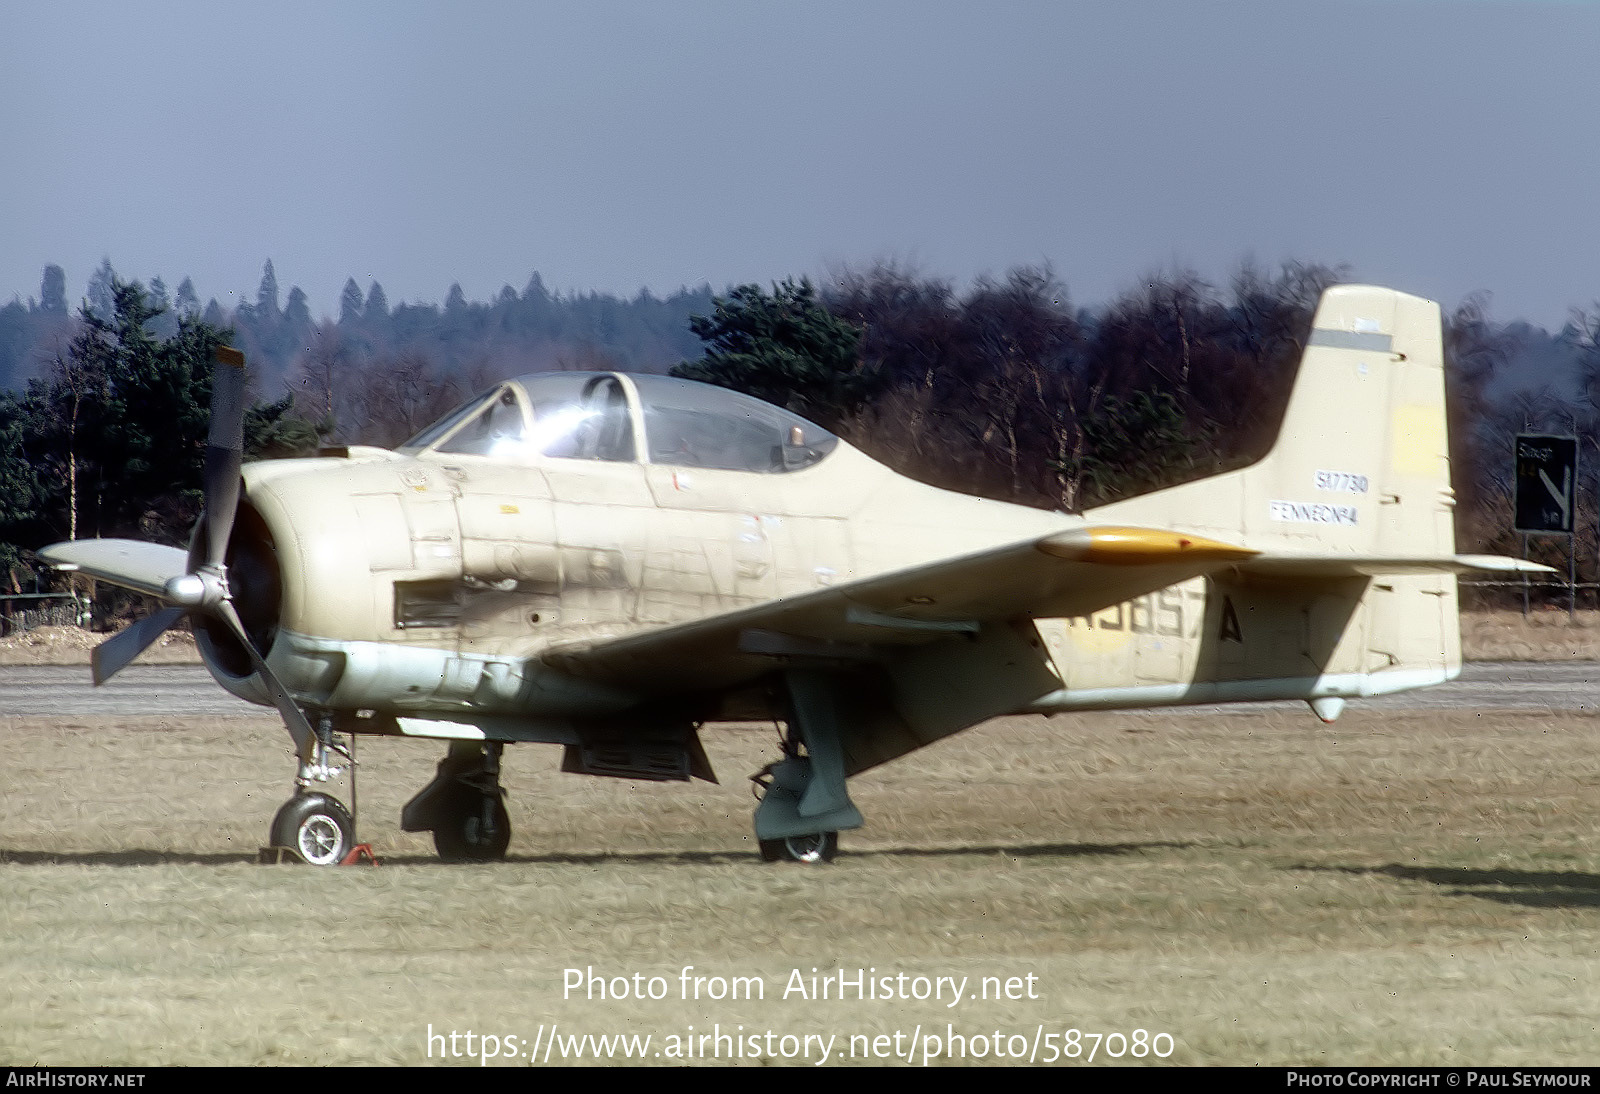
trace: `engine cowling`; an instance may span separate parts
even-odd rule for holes
[[[526,657],[541,625],[559,611],[561,571],[551,504],[542,476],[525,468],[505,481],[473,481],[463,470],[386,453],[361,458],[278,461],[251,465],[244,470],[246,488],[227,552],[229,581],[243,625],[279,679],[304,704],[391,711],[578,712],[619,709],[633,700],[541,668]],[[242,648],[220,623],[203,622],[197,629],[201,652],[214,677],[230,692],[257,703],[270,701]]]

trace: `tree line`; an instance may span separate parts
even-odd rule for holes
[[[958,293],[949,281],[924,278],[889,265],[843,274],[820,291],[807,281],[737,288],[718,301],[716,312],[693,322],[708,351],[674,370],[680,376],[731,386],[809,414],[890,465],[923,481],[1014,502],[1072,511],[1247,464],[1265,454],[1276,435],[1320,294],[1327,286],[1350,279],[1342,269],[1292,263],[1271,274],[1245,266],[1224,292],[1189,273],[1154,278],[1098,309],[1076,308],[1049,268],[1021,267]],[[1457,434],[1458,489],[1472,496],[1481,460],[1472,425],[1486,413],[1485,390],[1502,352],[1476,300],[1446,317],[1447,367],[1453,412],[1463,420]]]
[[[951,283],[889,266],[844,273],[819,289],[805,281],[735,288],[694,326],[708,347],[701,358],[679,365],[675,374],[738,388],[809,414],[893,468],[936,485],[1035,506],[1077,510],[1246,465],[1264,455],[1275,437],[1322,289],[1351,279],[1343,268],[1289,262],[1272,273],[1244,265],[1223,289],[1184,272],[1151,279],[1100,308],[1075,308],[1049,268],[1021,267],[957,293]],[[1458,546],[1461,551],[1523,556],[1566,570],[1567,538],[1516,534],[1512,450],[1516,434],[1544,432],[1577,436],[1580,445],[1574,568],[1580,583],[1600,583],[1600,304],[1577,310],[1559,336],[1490,320],[1485,294],[1476,294],[1444,315],[1444,354]],[[1550,385],[1524,390],[1504,382],[1533,341],[1560,348],[1575,396]],[[1478,594],[1479,601],[1522,594],[1512,589]],[[1543,595],[1564,600],[1566,590],[1550,586]]]
[[[11,591],[21,591],[21,577],[33,568],[30,551],[62,538],[130,537],[184,547],[201,507],[204,454],[209,425],[212,355],[233,333],[191,315],[173,316],[159,309],[142,284],[113,281],[105,313],[86,304],[47,367],[20,392],[0,391],[0,578]],[[288,395],[272,403],[254,402],[246,413],[247,454],[258,458],[312,452],[318,440],[314,425],[293,413],[293,397]]]
[[[394,445],[496,378],[552,368],[662,369],[749,392],[804,413],[897,470],[933,484],[1019,503],[1072,511],[1245,464],[1265,453],[1278,427],[1319,294],[1348,275],[1338,268],[1292,262],[1270,272],[1245,266],[1222,289],[1186,272],[1153,277],[1101,307],[1077,307],[1049,268],[1023,266],[964,288],[890,264],[840,272],[819,288],[805,280],[735,287],[681,316],[682,332],[668,336],[665,300],[584,304],[545,293],[536,275],[522,294],[507,290],[492,304],[468,304],[456,290],[443,309],[388,304],[380,292],[347,285],[339,320],[314,323],[298,289],[282,307],[270,262],[255,303],[226,316],[198,307],[187,279],[177,296],[114,276],[67,316],[59,271],[48,271],[35,311],[63,320],[52,351],[23,391],[0,394],[0,578],[15,589],[29,568],[28,551],[59,538],[124,535],[184,544],[198,507],[211,348],[223,341],[245,347],[253,366],[293,329],[309,341],[281,367],[287,379],[260,387],[249,417],[252,455],[304,454],[327,442]],[[1592,405],[1545,394],[1495,401],[1487,393],[1514,350],[1478,298],[1446,315],[1446,362],[1461,549],[1518,553],[1510,528],[1509,434],[1531,427],[1576,431],[1591,454],[1580,509],[1589,515],[1579,569],[1593,574],[1596,470],[1600,470],[1600,424]],[[595,342],[545,342],[545,356],[518,355],[514,332],[605,331],[615,347],[623,330],[649,331],[647,360],[629,360]],[[1580,339],[1586,389],[1600,398],[1600,316]],[[632,327],[617,317],[651,313],[657,318]]]
[[[202,320],[216,329],[228,329],[250,363],[259,390],[274,398],[293,388],[340,411],[333,431],[343,441],[372,431],[385,436],[394,429],[383,409],[356,406],[357,398],[397,370],[419,373],[435,388],[549,368],[596,367],[660,372],[697,350],[688,317],[711,310],[711,288],[683,289],[661,298],[643,289],[629,300],[605,293],[555,293],[535,272],[520,292],[507,285],[489,302],[469,302],[458,284],[450,286],[444,304],[391,302],[381,283],[372,280],[364,291],[350,278],[340,297],[337,319],[314,319],[308,295],[296,285],[283,290],[271,260],[266,261],[255,297],[226,310],[213,298],[202,305],[190,277],[183,278],[174,292],[157,276],[144,289],[156,317],[150,321],[153,332],[170,338],[181,319]],[[46,266],[37,298],[0,305],[0,389],[20,390],[49,367],[75,327],[61,266]],[[107,259],[91,274],[81,308],[105,320],[114,312],[114,283],[124,282]],[[325,391],[330,375],[342,382],[342,390]]]

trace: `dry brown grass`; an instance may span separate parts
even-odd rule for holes
[[[1541,661],[1600,660],[1600,610],[1579,610],[1572,619],[1566,610],[1535,607],[1525,618],[1519,610],[1468,612],[1462,614],[1463,655],[1470,661]]]
[[[1600,940],[1600,723],[1585,715],[1494,712],[1385,716],[1353,710],[1331,728],[1302,713],[1106,715],[996,721],[854,782],[868,824],[829,868],[762,866],[748,846],[750,800],[740,780],[771,756],[770,728],[711,730],[707,746],[726,784],[647,786],[558,774],[556,749],[521,748],[507,754],[515,837],[505,865],[443,867],[424,838],[397,831],[398,806],[431,776],[436,747],[405,741],[363,742],[363,833],[386,859],[380,868],[324,871],[250,864],[291,774],[283,731],[268,717],[223,721],[0,718],[7,763],[0,806],[0,1063],[426,1063],[426,1028],[514,1033],[530,1040],[543,1022],[573,1032],[701,1033],[713,1026],[840,1035],[933,1029],[1027,1034],[1039,1028],[1170,1032],[1179,1063],[1594,1064],[1600,1006],[1594,987]],[[786,1001],[778,997],[792,968],[1037,977],[1041,999],[961,1004]],[[563,969],[591,965],[610,974],[662,974],[674,989],[666,1002],[562,1000]],[[709,974],[764,976],[765,1001],[684,1002],[675,998],[681,965]]]
[[[110,636],[75,627],[49,626],[0,637],[0,665],[88,665],[93,648]],[[155,643],[140,655],[140,663],[164,664],[201,663],[192,634],[182,630],[171,630],[162,635]]]

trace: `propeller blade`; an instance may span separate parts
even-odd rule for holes
[[[302,760],[309,760],[314,733],[308,720],[257,649],[249,639],[231,602],[224,599],[215,610],[249,654],[255,670],[268,689],[296,746],[298,754]]]
[[[130,625],[95,647],[91,655],[93,681],[96,686],[103,684],[131,662],[185,614],[185,609],[180,607],[168,607]]]
[[[204,467],[204,504],[206,515],[206,564],[215,567],[222,566],[237,508],[242,457],[245,404],[245,360],[240,350],[221,345],[215,350],[210,411],[210,427]]]

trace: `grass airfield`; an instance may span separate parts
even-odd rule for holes
[[[561,1034],[651,1034],[645,1062],[678,1062],[690,1036],[725,1033],[722,1063],[818,1063],[822,1042],[799,1039],[832,1037],[828,1063],[896,1062],[872,1054],[897,1048],[920,1065],[938,1035],[936,1063],[996,1063],[995,1045],[1044,1061],[1065,1032],[1171,1035],[1170,1064],[1594,1064],[1600,1039],[1600,723],[1585,714],[1478,711],[1379,715],[1355,705],[1331,728],[1298,709],[1219,715],[1161,712],[998,720],[852,782],[867,823],[830,866],[762,865],[750,845],[748,775],[774,756],[772,726],[717,727],[705,742],[724,784],[643,785],[559,774],[559,749],[526,745],[506,752],[514,838],[507,863],[471,868],[438,864],[428,838],[398,831],[399,806],[429,779],[441,749],[420,741],[362,740],[359,823],[384,864],[335,870],[253,864],[272,814],[291,789],[287,737],[273,718],[0,719],[6,762],[0,811],[0,1064],[436,1064],[451,1046],[426,1034],[459,1034],[448,1063],[467,1064],[465,1032],[495,1035],[498,1066],[543,1062],[552,1023]],[[783,989],[812,970],[960,980],[1034,978],[1035,999],[809,999]],[[661,977],[662,1000],[563,998],[566,970],[591,968],[605,977]],[[681,999],[683,966],[700,976],[759,978],[764,999]],[[983,1039],[985,1056],[945,1057],[950,1028]],[[1099,1041],[1096,1063],[1114,1063],[1115,1038]],[[1161,1061],[1123,1046],[1122,1063]]]

